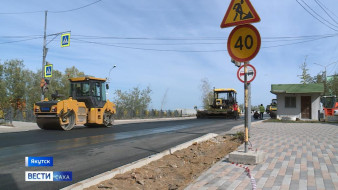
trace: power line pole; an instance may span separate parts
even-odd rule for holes
[[[45,77],[44,69],[45,65],[46,57],[48,49],[46,47],[46,37],[47,21],[47,12],[48,12],[46,9],[45,13],[45,17],[44,32],[43,50],[42,68],[42,79],[41,77],[42,81]],[[44,88],[41,88],[41,100],[44,100]]]

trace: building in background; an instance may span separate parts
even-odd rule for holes
[[[305,120],[318,120],[320,107],[320,98],[322,94],[323,96],[324,90],[324,84],[320,83],[316,84],[271,84],[271,92],[277,96],[277,119],[288,120],[298,120],[296,119]]]

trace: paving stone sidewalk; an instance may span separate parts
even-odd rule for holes
[[[326,190],[338,189],[338,124],[306,123],[266,123],[254,124],[251,130],[252,134],[251,141],[253,148],[267,152],[267,158],[265,162],[259,165],[249,166],[251,170],[251,175],[256,179],[257,189],[290,189],[294,190],[301,189],[328,189]],[[217,163],[186,188],[186,190],[224,190],[233,190],[252,189],[250,181],[244,169],[230,163],[225,158]],[[244,150],[243,144],[238,150]]]

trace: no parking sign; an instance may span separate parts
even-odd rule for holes
[[[253,65],[247,64],[247,82],[250,83],[255,79],[256,75],[256,70]],[[244,65],[243,65],[238,69],[237,74],[237,76],[240,81],[244,83],[244,79],[245,75]]]

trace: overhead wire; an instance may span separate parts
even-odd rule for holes
[[[38,37],[43,37],[43,35],[27,35],[25,36],[0,36],[0,38],[23,38]]]
[[[62,13],[74,11],[85,8],[92,5],[102,1],[103,0],[97,0],[97,1],[90,3],[86,5],[80,7],[67,10],[59,11],[48,11],[51,13]]]
[[[329,9],[327,8],[326,8],[324,4],[323,4],[318,0],[314,0],[319,7],[324,11],[329,18],[331,18],[331,20],[337,24],[338,24],[338,22],[329,14],[327,10]]]
[[[78,37],[78,39],[107,39],[128,40],[177,40],[212,40],[210,41],[217,40],[215,41],[222,40],[226,40],[226,37],[198,37],[194,38],[174,37],[161,37],[157,38],[151,37],[135,37],[107,36],[98,36],[90,35],[72,34],[72,37]],[[337,35],[338,33],[332,33],[330,34],[311,35],[293,36],[288,36],[262,37],[262,39],[270,40],[289,39],[294,39],[313,38],[329,36]],[[5,36],[0,36],[0,38],[18,38],[37,37],[41,37],[44,35],[23,35],[21,36],[17,35],[11,36],[7,35]],[[58,33],[54,33],[46,35],[47,37],[52,36],[58,35],[65,32],[60,32]],[[71,31],[66,31],[69,32]]]
[[[178,37],[172,38],[162,38],[144,37],[128,37],[110,36],[97,36],[81,35],[77,35],[75,34],[71,36],[73,36],[80,37],[77,39],[115,39],[120,40],[118,39],[129,40],[178,40],[176,41],[183,40],[215,40],[226,39],[223,37],[207,37],[189,38],[182,38]]]
[[[0,42],[0,44],[7,44],[21,42],[33,40],[37,39],[41,39],[44,37],[33,37],[35,38],[31,38],[20,40],[8,41],[4,42]]]
[[[303,0],[301,1],[314,13],[323,20],[329,24],[334,27],[338,27],[338,26],[333,24],[324,18],[313,9]]]
[[[78,39],[76,38],[72,38],[73,40],[87,43],[101,45],[106,46],[110,46],[115,47],[128,49],[143,50],[153,51],[168,52],[223,52],[227,50],[185,50],[167,49],[162,49],[146,48],[134,47],[128,46],[124,46],[112,44],[103,43],[90,41]]]
[[[219,37],[200,37],[192,38],[162,37],[158,38],[146,37],[127,37],[105,36],[99,36],[77,35],[72,35],[72,40],[78,43],[87,43],[106,46],[121,48],[142,50],[155,51],[190,52],[222,52],[226,51],[225,49],[203,50],[169,49],[152,48],[140,47],[138,46],[151,46],[167,46],[190,45],[226,45],[226,39]],[[316,35],[298,36],[270,37],[263,37],[262,43],[290,42],[293,43],[288,43],[273,45],[264,46],[261,48],[269,48],[285,46],[304,43],[323,39],[338,36],[338,32],[333,34]],[[7,42],[0,43],[1,44],[21,42],[31,40],[44,38],[42,35],[27,35],[25,36],[0,36],[0,38],[27,38],[29,39],[18,40]],[[95,40],[103,40],[101,39],[108,40],[106,39],[118,40],[118,41],[106,43],[108,42],[92,41]],[[56,38],[56,34],[51,34],[46,37],[54,37],[51,41]],[[152,41],[155,40],[160,42],[156,43],[150,43],[147,41]],[[128,40],[126,42],[120,40]],[[209,42],[204,40],[209,39]],[[203,40],[202,43],[198,41]],[[164,41],[167,43],[160,43]],[[216,40],[218,42],[212,42]],[[223,40],[220,42],[218,41]]]
[[[51,11],[47,11],[50,13],[56,13],[54,14],[61,13],[70,12],[82,9],[88,7],[97,3],[101,2],[103,0],[98,0],[96,1],[91,3],[75,8],[67,10]],[[16,12],[0,12],[0,14],[4,15],[7,14],[11,15],[18,14],[32,14],[46,12],[41,10],[39,11],[32,11]]]
[[[279,47],[291,45],[300,44],[309,42],[323,39],[327,38],[334,37],[338,36],[338,33],[337,35],[327,36],[313,39],[301,41],[302,42],[297,42],[285,44],[276,45],[266,46],[261,48],[268,48]]]
[[[330,73],[327,74],[329,75],[334,73],[338,73],[336,71],[336,67],[338,63],[338,60],[332,63],[335,63],[333,68]]]
[[[335,31],[338,31],[338,30],[330,26],[326,23],[321,20],[314,15],[307,9],[303,6],[305,5],[303,5],[297,0],[295,1],[300,5],[301,5],[302,8],[306,11],[313,17],[320,22],[329,28]]]
[[[119,45],[116,43],[108,43],[93,41],[85,40],[74,37],[72,39],[78,42],[82,43],[86,43],[99,45],[116,47],[119,48],[132,49],[139,50],[156,51],[160,51],[165,52],[163,51],[172,52],[223,52],[228,50],[222,49],[224,50],[219,49],[211,50],[191,50],[171,49],[164,49],[148,48],[131,46],[127,46]],[[297,42],[282,44],[266,46],[262,47],[263,48],[269,48],[285,46],[291,45],[300,44],[313,41],[319,40],[332,37],[337,37],[338,35],[338,34],[333,34],[331,35],[326,35],[315,38],[312,37],[312,38],[304,40]],[[142,45],[144,44],[140,44],[130,43],[128,44],[137,45]],[[218,43],[216,44],[220,44],[222,43]]]
[[[30,14],[41,13],[45,11],[26,11],[24,12],[0,12],[1,15],[8,15],[23,14]]]
[[[148,46],[162,46],[167,45],[165,46],[188,45],[222,45],[226,44],[226,37],[216,37],[182,38],[166,38],[160,37],[162,38],[139,37],[128,37],[106,36],[99,36],[77,35],[71,35],[79,40],[90,40],[93,42],[94,39],[96,43],[105,43],[103,42],[97,42],[98,41],[103,40],[107,41],[108,40],[115,40],[112,44],[117,45],[133,45],[137,46],[141,45]],[[262,38],[262,42],[265,43],[285,42],[296,41],[302,41],[305,39],[309,40],[310,39],[314,40],[318,38],[325,37],[329,37],[337,34],[323,34],[325,35],[320,35],[298,36],[276,37],[270,37]],[[154,43],[151,41],[166,41],[166,43],[158,42]],[[204,42],[198,42],[202,40]]]
[[[86,35],[72,34],[73,38],[74,36],[80,39],[104,39],[123,40],[142,40],[167,41],[187,41],[191,40],[202,41],[213,41],[226,40],[226,37],[199,37],[195,38],[175,37],[165,37],[167,38],[162,37],[158,38],[150,37],[131,37],[111,36],[100,36]],[[262,39],[271,40],[278,39],[276,40],[285,39],[292,39],[313,38],[326,36],[335,35],[336,33],[332,34],[313,35],[301,36],[294,36],[274,37],[262,37]]]

